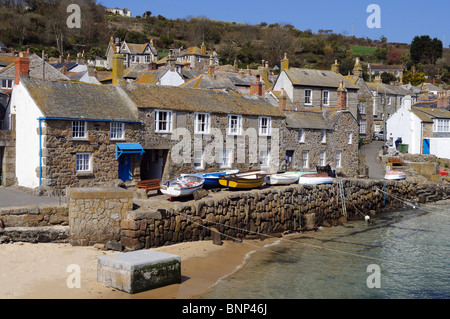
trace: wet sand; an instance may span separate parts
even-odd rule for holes
[[[168,286],[136,294],[128,294],[104,285],[97,282],[97,257],[108,254],[117,254],[118,252],[101,250],[91,247],[73,247],[68,244],[41,244],[19,243],[0,245],[0,299],[6,299],[142,299],[194,299],[204,293],[221,278],[232,273],[242,265],[248,253],[276,241],[276,239],[267,239],[263,241],[257,240],[247,240],[241,243],[226,240],[222,246],[215,245],[210,241],[191,242],[155,248],[153,250],[175,254],[181,256],[182,278],[182,283]],[[68,288],[67,281],[72,273],[67,271],[67,267],[73,264],[80,266],[81,288]]]

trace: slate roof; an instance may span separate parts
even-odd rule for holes
[[[427,122],[433,122],[433,119],[436,118],[446,119],[450,119],[450,111],[443,109],[438,108],[432,109],[434,108],[418,107],[412,107],[411,111],[424,121]]]
[[[288,128],[309,129],[331,129],[332,127],[325,118],[321,112],[303,111],[285,111],[284,113],[286,116],[286,123]]]
[[[391,85],[382,83],[378,83],[366,82],[367,86],[373,91],[378,91],[380,94],[386,92],[387,94],[398,95],[410,95],[411,91],[408,90],[401,86]]]
[[[43,61],[40,57],[33,53],[32,55],[28,57],[30,61],[30,67],[29,65],[30,71],[29,76],[32,78],[38,78],[42,79],[43,73],[42,69]],[[44,61],[45,71],[45,79],[50,81],[57,80],[69,80],[69,78],[60,72],[48,63]],[[0,78],[8,78],[15,79],[15,65],[13,64],[8,67],[0,70]]]
[[[160,69],[141,72],[138,79],[137,78],[136,83],[149,84],[157,84],[160,80],[169,70],[168,68],[164,68]]]
[[[10,55],[0,54],[0,66],[4,66],[5,67],[9,65],[14,63],[14,57]]]
[[[58,63],[50,64],[56,69],[60,69],[65,66],[67,71],[69,71],[76,67],[79,64],[76,62],[65,62],[63,63]]]
[[[293,68],[289,69],[285,71],[287,75],[293,84],[294,85],[306,86],[338,88],[341,80],[343,80],[345,88],[350,89],[357,89],[358,91],[359,87],[349,81],[343,76],[332,71],[322,70],[305,69]]]
[[[257,115],[261,115],[277,117],[285,117],[283,113],[277,108],[273,106],[264,99],[254,96],[242,96],[236,93],[226,93],[213,90],[195,89],[155,85],[133,84],[123,88],[128,95],[138,108],[145,109],[145,108],[175,110],[198,112],[203,112],[227,114]]]
[[[374,64],[370,64],[370,69],[373,70],[404,70],[403,66],[399,65],[388,65]]]
[[[207,74],[200,74],[200,75],[180,85],[180,87],[190,88],[203,89],[207,89],[230,90],[235,90],[237,89],[232,81],[227,77],[215,76],[217,77],[211,77]]]
[[[117,87],[81,83],[49,81],[44,81],[27,77],[21,77],[19,81],[24,85],[39,108],[46,117],[51,117],[69,119],[104,120],[109,121],[128,121],[137,122],[138,118],[133,112],[126,97],[123,96]]]

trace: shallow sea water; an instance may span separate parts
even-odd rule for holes
[[[344,299],[350,298],[411,299],[450,299],[450,272],[449,268],[450,244],[448,237],[450,233],[450,202],[446,201],[382,214],[373,217],[374,224],[370,225],[363,221],[351,221],[342,226],[328,228],[315,232],[309,232],[283,237],[278,243],[251,253],[246,263],[230,276],[220,280],[201,298],[220,299],[248,299],[252,298],[265,299],[319,299],[323,298]],[[379,273],[374,272],[372,264],[379,269]]]

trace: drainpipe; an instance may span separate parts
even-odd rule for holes
[[[42,184],[42,122],[42,118],[38,118],[39,124],[39,186],[43,185]]]

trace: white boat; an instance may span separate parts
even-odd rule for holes
[[[304,174],[300,176],[299,180],[299,184],[306,185],[330,184],[333,183],[333,179],[325,173],[312,173],[308,174]]]
[[[391,170],[391,171],[386,172],[385,176],[384,177],[385,180],[401,180],[406,179],[406,174],[400,171]]]
[[[277,174],[271,174],[266,176],[265,179],[265,183],[271,185],[285,185],[294,183],[298,181],[301,172],[297,172],[293,171],[295,172],[288,172]]]
[[[164,194],[170,197],[171,200],[174,197],[182,197],[191,195],[197,190],[203,187],[204,183],[204,179],[201,174],[186,174],[181,176],[162,183],[160,187],[160,191]]]

